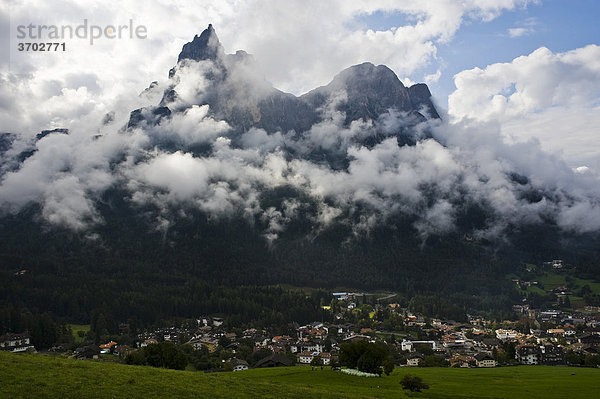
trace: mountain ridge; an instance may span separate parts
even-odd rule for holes
[[[226,54],[211,23],[199,36],[195,35],[193,40],[184,44],[178,58],[178,63],[169,73],[169,80],[176,80],[178,72],[190,62],[212,62],[214,67],[206,75],[213,85],[214,90],[201,103],[187,106],[209,104],[211,115],[228,122],[235,128],[243,132],[253,128],[263,128],[269,133],[294,131],[297,135],[307,131],[311,126],[323,121],[319,111],[341,91],[349,96],[338,105],[336,110],[346,112],[345,125],[360,119],[365,121],[376,120],[391,109],[406,113],[409,124],[413,126],[430,118],[439,119],[439,115],[431,100],[431,94],[425,83],[406,88],[391,69],[383,65],[376,66],[371,63],[365,63],[349,67],[335,76],[328,85],[316,88],[300,96],[296,96],[276,89],[264,80],[260,82],[247,82],[236,80],[236,85],[232,88],[229,81],[241,64],[247,66],[253,63],[253,57],[240,49],[234,54]],[[177,103],[178,94],[173,83],[166,90],[157,108],[152,111],[147,121],[151,124],[158,124],[163,117],[169,117]],[[145,119],[140,117],[144,110],[139,109],[132,112],[128,128],[135,127]],[[242,98],[249,103],[241,105],[238,97]],[[256,98],[252,93],[264,92]],[[257,89],[257,84],[263,86]],[[240,93],[247,86],[247,90]]]

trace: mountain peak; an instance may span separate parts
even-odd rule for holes
[[[216,60],[222,57],[224,53],[224,50],[211,23],[207,28],[199,36],[195,35],[193,40],[184,45],[178,58],[178,62],[184,59],[189,59],[197,61],[204,60]]]
[[[424,110],[429,116],[434,118],[439,119],[440,117],[432,101],[431,100],[432,96],[430,91],[427,85],[423,83],[417,83],[408,88],[409,95],[413,106],[418,110]]]

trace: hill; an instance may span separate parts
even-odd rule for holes
[[[297,367],[249,370],[244,372],[204,374],[199,372],[166,370],[147,367],[128,366],[111,363],[73,360],[40,355],[18,355],[0,352],[0,398],[42,398],[46,397],[77,398],[185,398],[209,397],[214,398],[388,398],[411,397],[436,398],[536,398],[559,397],[595,398],[600,387],[600,370],[559,367],[527,366],[489,369],[413,368],[396,369],[391,376],[379,378],[354,377],[326,369],[313,371],[310,367]],[[401,389],[399,381],[405,373],[419,375],[432,387],[420,394],[408,394]]]

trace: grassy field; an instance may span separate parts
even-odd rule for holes
[[[600,294],[600,282],[598,282],[591,280],[586,280],[575,277],[573,279],[577,287],[580,288],[586,285],[589,285],[591,289],[594,294]]]
[[[559,271],[550,270],[532,276],[527,280],[540,282],[544,288],[542,289],[538,286],[533,285],[529,287],[523,287],[519,290],[524,293],[536,293],[542,295],[555,289],[560,286],[568,286],[569,291],[574,293],[580,290],[583,286],[588,285],[594,294],[600,294],[600,282],[592,280],[579,278],[573,276],[573,273],[567,270]],[[571,305],[578,306],[583,306],[584,304],[582,298],[571,295],[571,302],[575,299],[577,303]],[[513,279],[518,278],[518,276],[510,273],[506,278]],[[566,279],[570,279],[569,283]]]
[[[391,376],[379,378],[354,377],[326,369],[312,371],[311,367],[298,367],[251,370],[242,372],[205,374],[200,372],[179,371],[88,361],[82,361],[31,354],[13,354],[0,352],[0,398],[250,398],[394,398],[411,397],[434,398],[536,398],[560,397],[581,398],[597,398],[600,387],[600,369],[530,366],[488,369],[397,368]],[[422,393],[403,392],[398,382],[406,372],[421,376],[432,388]]]
[[[586,285],[588,285],[594,294],[600,294],[600,283],[592,280],[588,280],[575,277],[566,272],[549,271],[542,274],[533,279],[539,281],[543,284],[546,291],[550,291],[555,289],[560,286],[568,286],[571,291],[577,290]],[[569,275],[571,279],[571,283],[566,282]]]
[[[78,343],[82,342],[85,338],[85,334],[87,334],[88,333],[90,329],[90,325],[69,324],[68,326],[71,328],[74,339],[76,343]],[[79,336],[78,332],[82,332],[84,336]]]

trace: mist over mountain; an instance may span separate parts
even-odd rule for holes
[[[492,260],[503,263],[558,257],[595,256],[600,224],[600,191],[593,176],[571,170],[563,161],[542,151],[536,142],[508,144],[501,139],[498,126],[467,119],[451,124],[437,108],[425,83],[406,87],[389,67],[366,62],[343,70],[328,84],[298,97],[275,89],[260,71],[252,56],[241,50],[227,55],[211,25],[184,47],[165,82],[154,82],[138,96],[144,105],[119,118],[117,108],[88,130],[62,128],[44,131],[32,139],[13,133],[0,134],[0,197],[3,259],[14,264],[36,264],[34,257],[51,258],[67,251],[71,264],[120,265],[131,262],[149,267],[188,268],[204,276],[239,283],[240,274],[268,283],[382,286],[414,290],[414,271],[420,270],[418,290],[434,290],[446,283],[460,291],[460,273],[474,273],[486,289],[506,268],[492,268]]]

